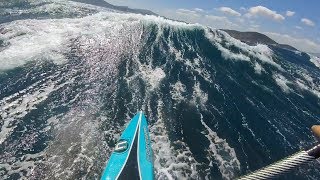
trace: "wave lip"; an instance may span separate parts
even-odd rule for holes
[[[236,40],[224,32],[195,24],[189,24],[154,16],[114,12],[89,6],[97,12],[89,15],[69,16],[52,19],[26,19],[0,24],[0,72],[0,97],[1,133],[0,138],[9,163],[4,164],[7,178],[27,172],[24,178],[38,178],[43,179],[58,178],[98,178],[119,136],[133,114],[140,110],[145,111],[149,121],[150,135],[155,156],[155,177],[161,179],[208,178],[231,179],[240,174],[252,171],[301,147],[312,141],[304,129],[305,125],[319,121],[319,70],[310,63],[300,63],[297,58],[304,58],[303,53],[284,51],[261,44],[249,45]],[[293,177],[312,177],[319,174],[317,169],[310,167],[309,172],[301,171],[292,173]],[[85,4],[74,3],[70,8],[67,2],[65,11],[73,12],[74,5],[85,9]]]

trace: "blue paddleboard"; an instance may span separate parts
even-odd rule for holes
[[[153,157],[147,122],[145,117],[143,113],[139,111],[132,119],[127,127],[122,134],[119,141],[116,145],[114,151],[111,155],[101,178],[101,180],[128,179],[132,180],[136,179],[147,180],[153,180]]]

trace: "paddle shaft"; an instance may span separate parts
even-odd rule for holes
[[[305,164],[316,159],[320,157],[320,144],[318,144],[318,145],[306,151],[302,151],[295,154],[268,166],[258,170],[252,173],[245,176],[239,178],[239,180],[257,180],[272,179],[278,177],[278,176],[286,173],[301,165]]]

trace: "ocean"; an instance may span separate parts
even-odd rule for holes
[[[233,38],[223,31],[214,29],[197,24],[189,24],[154,16],[126,13],[111,9],[75,2],[60,0],[35,1],[31,0],[19,0],[0,3],[0,179],[99,179],[117,140],[133,115],[140,110],[144,111],[148,120],[154,160],[155,179],[233,179],[253,171],[298,151],[312,146],[317,143],[310,131],[310,126],[320,123],[320,59],[306,53],[259,44],[250,46]],[[320,179],[319,163],[315,161],[284,176],[280,179]]]

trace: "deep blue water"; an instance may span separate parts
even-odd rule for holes
[[[18,179],[24,177],[30,179],[98,179],[119,136],[132,116],[140,109],[147,115],[154,154],[155,174],[156,179],[232,179],[262,167],[302,149],[312,146],[315,142],[308,128],[320,122],[320,75],[320,71],[310,60],[310,55],[271,47],[265,45],[249,46],[234,39],[222,31],[168,20],[158,17],[110,12],[110,10],[76,3],[66,2],[28,3],[28,1],[17,1],[17,3],[1,4],[0,44],[0,175],[1,179]],[[317,161],[282,177],[282,179],[318,179],[320,176]],[[15,13],[18,8],[21,12]]]

